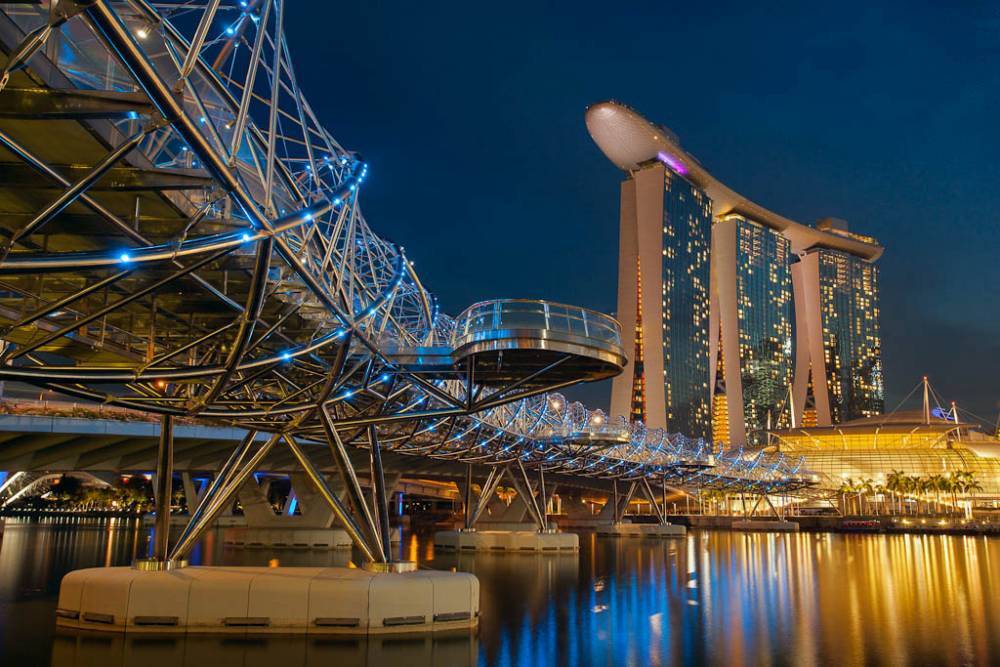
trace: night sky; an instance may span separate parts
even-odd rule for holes
[[[728,9],[716,3],[534,3],[462,4],[362,2],[331,3],[289,2],[285,22],[298,77],[320,119],[346,148],[360,151],[371,165],[362,203],[374,230],[406,247],[424,281],[453,315],[475,301],[495,297],[547,298],[611,312],[615,309],[619,172],[589,139],[582,117],[587,104],[613,97],[678,133],[683,146],[724,183],[770,209],[807,224],[826,216],[844,217],[855,231],[877,237],[887,249],[880,263],[884,363],[890,411],[926,372],[943,396],[993,422],[1000,397],[1000,177],[1000,8],[985,3],[954,7],[888,6],[803,3],[759,9],[740,4]],[[607,407],[609,383],[573,390],[594,407]]]

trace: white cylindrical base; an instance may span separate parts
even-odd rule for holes
[[[62,581],[56,618],[59,626],[99,631],[161,633],[231,633],[338,634],[361,635],[398,632],[426,632],[474,628],[479,615],[479,582],[473,574],[425,570],[405,573],[378,573],[354,568],[260,567],[191,567],[168,571],[144,571],[126,567],[80,569],[67,574]]]
[[[541,533],[533,531],[503,531],[479,530],[474,532],[458,531],[442,531],[435,533],[434,543],[436,549],[463,551],[519,552],[527,553],[542,552],[575,552],[579,550],[579,536],[572,533]]]
[[[669,538],[676,537],[684,537],[687,531],[685,526],[670,524],[645,524],[621,523],[619,524],[608,524],[597,527],[595,532],[601,536],[632,537]]]

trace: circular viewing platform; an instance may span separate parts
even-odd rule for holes
[[[519,382],[528,387],[568,381],[594,381],[618,375],[626,366],[626,357],[621,341],[621,325],[612,317],[589,309],[537,300],[502,299],[481,302],[469,307],[456,320],[452,356],[456,363],[469,360],[473,363],[476,381],[484,385]]]
[[[580,448],[598,450],[630,444],[631,434],[625,425],[601,423],[602,424],[588,424],[581,428],[555,429],[543,430],[537,440],[541,443],[551,446]]]

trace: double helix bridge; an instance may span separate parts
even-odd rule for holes
[[[285,13],[305,8],[282,0],[148,2],[144,0],[0,3],[0,47],[6,55],[0,78],[0,286],[0,379],[28,383],[80,400],[145,412],[161,419],[158,471],[169,471],[174,420],[195,420],[246,428],[174,547],[156,541],[161,558],[182,558],[253,471],[264,470],[277,449],[289,451],[329,503],[366,557],[378,563],[390,558],[382,452],[484,465],[490,473],[482,487],[492,493],[504,473],[524,482],[549,473],[625,483],[629,489],[722,487],[765,493],[793,493],[811,485],[799,462],[777,455],[732,451],[589,409],[557,393],[572,384],[614,377],[627,363],[617,321],[593,310],[542,301],[498,300],[479,302],[455,317],[442,312],[402,247],[377,235],[360,210],[368,166],[359,154],[340,145],[323,125],[299,86],[283,26]],[[375,501],[363,493],[349,450],[367,449]],[[336,468],[348,500],[332,492],[320,469]]]

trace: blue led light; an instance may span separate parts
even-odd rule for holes
[[[242,237],[242,241],[245,242],[249,241],[251,238],[249,234],[245,233],[243,233],[241,239]]]
[[[281,358],[285,361],[289,361],[292,357],[290,352],[286,351],[285,351],[281,353]]]
[[[121,262],[126,263],[131,261],[131,256],[127,253],[122,253],[119,258]]]

